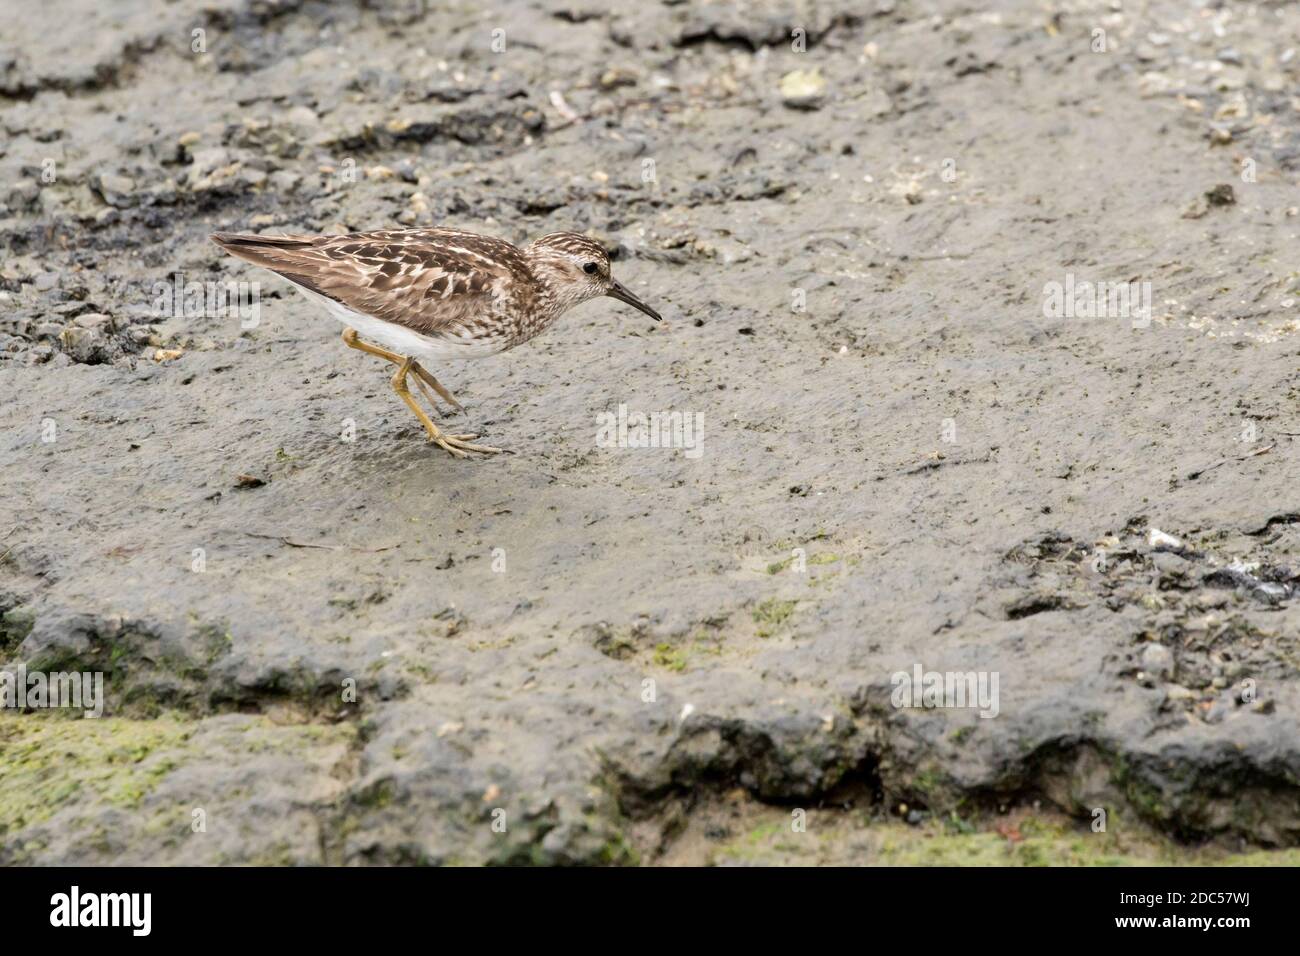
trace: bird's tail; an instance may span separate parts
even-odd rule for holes
[[[224,233],[212,233],[209,238],[223,250],[237,257],[266,268],[284,268],[286,262],[291,261],[295,251],[310,249],[317,242],[316,237],[300,236],[270,236]]]
[[[224,233],[210,234],[210,239],[226,252],[253,264],[269,270],[310,291],[337,301],[337,297],[321,287],[322,258],[315,248],[323,237],[301,236],[270,236]]]

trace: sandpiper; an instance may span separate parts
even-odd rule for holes
[[[610,260],[601,244],[586,236],[569,232],[546,235],[521,248],[505,240],[446,228],[429,228],[321,236],[268,236],[215,233],[210,238],[227,252],[283,276],[345,326],[343,341],[350,347],[380,357],[398,366],[390,384],[420,421],[432,442],[459,458],[470,452],[495,453],[502,449],[473,443],[478,434],[446,434],[438,428],[412,396],[406,379],[412,374],[436,411],[436,401],[426,385],[458,410],[464,408],[422,363],[486,356],[505,351],[542,333],[566,311],[589,299],[606,295],[626,302],[658,321],[662,317],[611,276]]]

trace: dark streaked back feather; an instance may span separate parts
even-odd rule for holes
[[[260,236],[215,233],[211,239],[224,250],[356,311],[430,335],[475,334],[489,318],[530,310],[538,291],[522,250],[505,240],[442,228],[366,232],[339,236]]]

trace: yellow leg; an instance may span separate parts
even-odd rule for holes
[[[410,393],[407,379],[415,362],[409,357],[402,360],[391,381],[393,389],[419,420],[427,432],[430,441],[457,457],[468,457],[468,452],[491,454],[502,452],[498,448],[473,444],[472,441],[477,438],[477,434],[466,434],[452,435],[442,433],[418,404]]]
[[[389,350],[360,340],[355,329],[348,328],[343,331],[343,340],[347,346],[385,359],[400,366],[407,358]],[[436,402],[424,387],[427,382],[444,400],[457,409],[463,412],[464,408],[444,386],[430,373],[417,362],[412,361],[410,370],[418,376],[421,387],[435,409],[437,408]]]
[[[413,370],[421,381],[429,385],[446,401],[458,410],[463,412],[464,408],[446,388],[438,382],[430,372],[418,363],[413,363]]]
[[[417,378],[432,404],[434,400],[425,387],[425,383],[430,386],[449,404],[458,410],[463,412],[464,408],[455,398],[430,372],[417,362],[412,364],[412,370],[417,376]]]

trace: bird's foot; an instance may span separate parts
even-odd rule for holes
[[[451,435],[439,432],[435,434],[430,434],[430,441],[457,457],[466,459],[472,452],[486,455],[504,453],[504,449],[473,443],[479,436],[475,433]]]

